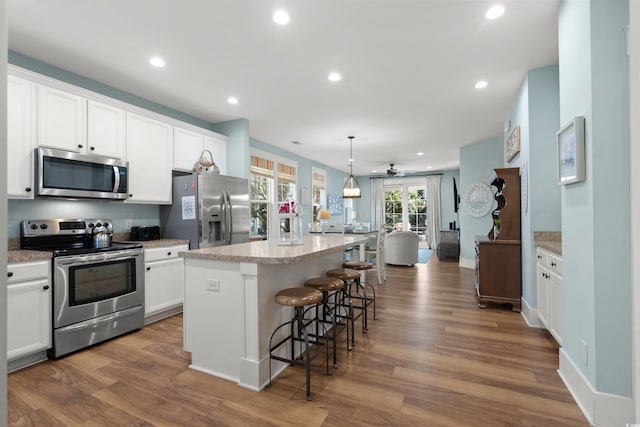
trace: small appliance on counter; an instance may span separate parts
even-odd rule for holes
[[[130,233],[130,240],[135,241],[143,241],[158,240],[160,237],[160,230],[159,226],[132,226]]]

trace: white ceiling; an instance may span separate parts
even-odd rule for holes
[[[503,125],[527,70],[557,63],[557,0],[111,0],[8,0],[9,49],[214,123],[243,117],[249,120],[251,137],[342,170],[348,170],[349,135],[354,135],[354,175],[369,175],[374,169],[382,173],[392,161],[397,169],[419,171],[458,168],[460,147],[503,134]],[[483,15],[497,1],[507,8],[502,18],[490,22]],[[292,18],[288,26],[277,26],[271,19],[273,12],[283,7]],[[147,61],[156,54],[168,63],[162,70],[151,67]],[[340,71],[344,80],[333,84],[326,78],[330,71]],[[490,83],[485,90],[476,90],[473,84],[482,78]],[[240,100],[236,106],[225,102],[232,95]]]

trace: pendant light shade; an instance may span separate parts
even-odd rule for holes
[[[343,188],[343,198],[361,198],[361,190],[359,185],[356,179],[353,175],[352,171],[353,161],[352,149],[353,141],[354,136],[349,136],[350,144],[350,175],[345,184]]]

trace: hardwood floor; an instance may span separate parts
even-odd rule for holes
[[[527,327],[521,316],[506,307],[477,308],[472,270],[459,268],[456,263],[439,262],[434,255],[428,263],[409,267],[387,267],[387,283],[378,287],[378,320],[371,320],[367,335],[356,329],[356,347],[348,354],[344,345],[339,345],[339,368],[326,377],[319,366],[312,374],[313,401],[306,402],[304,369],[289,367],[275,380],[271,388],[258,393],[244,389],[233,383],[188,369],[189,354],[182,351],[182,316],[176,316],[148,326],[141,330],[55,361],[49,361],[8,375],[9,426],[189,426],[256,425],[355,426],[385,425],[392,426],[450,426],[473,425],[500,426],[584,426],[588,424],[557,374],[558,346],[546,331]],[[375,284],[375,273],[370,273],[369,277]]]

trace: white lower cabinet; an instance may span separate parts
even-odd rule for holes
[[[542,323],[549,331],[558,343],[562,346],[562,302],[563,298],[562,291],[562,259],[557,255],[543,249],[537,248],[537,288],[538,316]]]
[[[184,259],[178,256],[178,252],[188,250],[188,245],[178,245],[169,247],[145,249],[145,308],[146,324],[151,322],[182,311],[182,307],[184,299]]]
[[[45,351],[51,347],[51,292],[51,265],[49,260],[34,262],[8,264],[7,307],[7,360],[10,362]],[[47,358],[44,353],[40,359]]]

